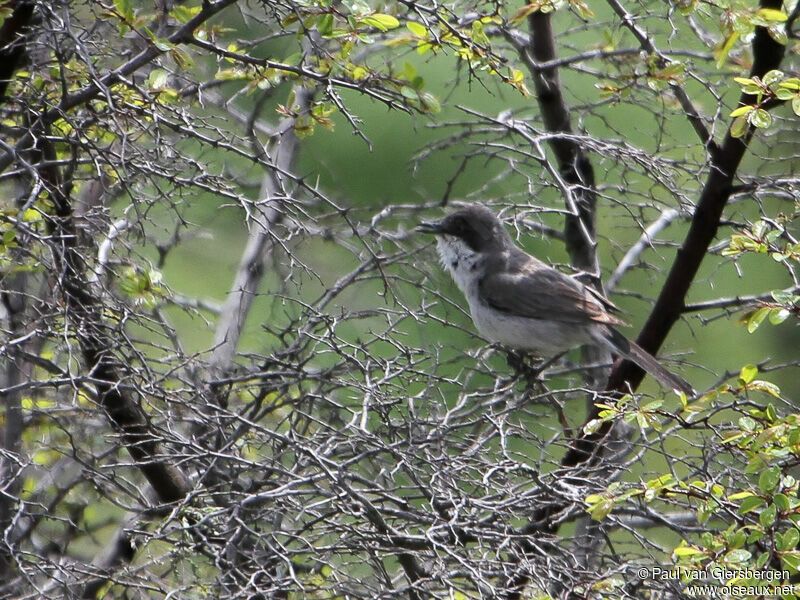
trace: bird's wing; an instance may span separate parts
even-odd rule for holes
[[[613,313],[618,313],[623,311],[599,291],[591,286],[585,285],[584,289],[588,292],[605,307],[605,309]]]
[[[528,318],[575,323],[595,322],[616,325],[625,325],[624,321],[609,313],[603,304],[579,282],[550,267],[544,267],[516,274],[507,272],[489,273],[479,283],[479,297],[491,307],[507,313]]]

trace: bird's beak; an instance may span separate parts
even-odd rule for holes
[[[440,222],[420,222],[416,229],[416,231],[424,233],[433,234],[440,234],[444,233]]]

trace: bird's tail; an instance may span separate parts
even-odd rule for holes
[[[663,367],[657,359],[634,342],[628,339],[621,333],[608,326],[602,340],[607,347],[613,352],[617,353],[634,362],[657,380],[661,384],[669,389],[681,391],[690,396],[694,395],[694,389],[687,381]]]

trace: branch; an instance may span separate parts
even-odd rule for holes
[[[157,434],[153,430],[137,397],[122,384],[124,380],[124,367],[114,354],[116,343],[108,331],[103,316],[103,307],[89,282],[90,278],[77,246],[78,235],[67,191],[69,184],[61,182],[61,175],[53,164],[55,153],[46,135],[39,138],[38,151],[50,166],[42,166],[41,160],[35,171],[46,187],[55,208],[55,215],[48,219],[49,241],[60,275],[58,283],[66,310],[73,318],[73,330],[89,375],[93,380],[99,400],[112,426],[121,436],[122,442],[162,502],[167,503],[177,502],[185,498],[191,488],[188,478],[179,468],[170,463]]]
[[[633,264],[644,250],[651,245],[652,239],[681,214],[673,209],[668,209],[663,212],[642,234],[635,244],[631,247],[619,263],[614,271],[608,279],[606,285],[606,289],[609,294],[614,289],[621,278]]]
[[[682,313],[688,291],[716,233],[726,204],[730,196],[734,178],[753,132],[753,127],[745,138],[734,138],[729,129],[719,150],[713,153],[707,179],[701,194],[686,238],[677,255],[653,309],[636,342],[653,355],[657,353],[675,323]],[[765,28],[757,26],[753,43],[754,62],[749,75],[761,77],[769,71],[780,66],[785,51],[785,47],[772,39]],[[614,369],[609,380],[608,390],[620,391],[637,388],[644,376],[644,371],[630,361],[621,361]],[[760,0],[760,8],[780,9],[782,0]],[[740,104],[754,103],[755,99],[752,95],[742,94]]]
[[[716,234],[724,208],[731,194],[733,180],[753,132],[752,126],[747,137],[734,139],[729,130],[720,149],[711,153],[712,159],[707,179],[701,194],[686,238],[678,253],[655,305],[637,340],[638,344],[652,354],[656,354],[671,329],[682,313],[687,292]],[[602,457],[606,438],[611,430],[611,424],[607,422],[595,433],[582,435],[575,440],[560,462],[565,473],[574,472],[575,467],[595,464]],[[764,27],[757,27],[753,43],[754,62],[749,76],[761,76],[780,65],[784,55],[784,47],[773,40]],[[610,375],[606,391],[620,393],[637,389],[646,373],[631,361],[619,361]],[[538,532],[553,532],[556,528],[550,517],[566,507],[562,505],[546,506],[535,511],[530,522],[519,531],[526,536]],[[518,575],[508,589],[507,598],[520,598],[528,581],[527,575]],[[778,9],[782,6],[782,0],[761,0],[760,7]],[[754,103],[753,96],[742,94],[741,104]],[[596,418],[598,409],[593,407],[587,420]],[[626,25],[636,27],[628,16]]]
[[[771,292],[765,294],[720,298],[686,305],[682,307],[682,312],[686,313],[717,309],[738,308],[761,302],[767,302],[774,301]],[[796,294],[800,293],[800,287],[795,286],[784,290],[786,292],[792,294]]]
[[[224,375],[231,367],[247,316],[263,276],[264,254],[271,232],[271,228],[280,218],[280,213],[276,207],[276,199],[287,197],[282,174],[288,172],[296,154],[298,140],[294,130],[296,116],[284,119],[277,129],[280,133],[275,141],[272,161],[277,169],[264,174],[258,205],[259,217],[253,220],[245,249],[242,254],[232,286],[222,307],[214,338],[214,347],[209,362],[209,382]],[[309,110],[314,91],[297,84],[294,88],[298,116],[306,114]]]
[[[0,105],[4,102],[7,88],[25,52],[25,43],[22,37],[33,16],[34,2],[26,1],[11,2],[14,7],[13,12],[3,23],[0,33]]]
[[[673,82],[669,88],[680,104],[690,123],[705,147],[712,153],[717,150],[716,145],[710,132],[705,125],[702,118],[683,88]],[[653,43],[646,32],[637,25],[618,0],[606,0],[625,26],[639,42],[641,47],[650,54],[656,56],[660,67],[666,66],[668,62],[666,57]]]
[[[559,136],[550,139],[549,144],[555,155],[562,177],[570,186],[571,193],[565,199],[570,212],[565,221],[565,243],[573,266],[597,277],[600,273],[596,254],[595,229],[595,216],[596,198],[594,170],[582,147],[573,139]],[[550,64],[557,59],[550,14],[537,11],[530,15],[528,21],[532,36],[526,46],[515,46],[531,73],[544,126],[548,132],[572,133],[569,111],[561,89],[557,66],[539,68],[540,64]],[[512,44],[516,44],[513,38],[509,38]]]
[[[27,149],[41,131],[70,110],[85,103],[106,92],[111,85],[120,81],[163,54],[165,52],[152,44],[122,65],[77,91],[64,95],[57,106],[43,113],[32,123],[27,132],[12,149],[7,149],[5,154],[0,159],[0,173],[14,162],[21,151]],[[201,11],[166,39],[174,44],[183,42],[190,38],[195,29],[228,6],[234,3],[238,0],[220,0],[216,3],[204,2]]]

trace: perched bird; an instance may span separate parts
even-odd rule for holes
[[[517,247],[499,219],[483,206],[474,205],[455,212],[436,222],[422,222],[417,230],[436,235],[438,251],[443,264],[467,299],[473,321],[481,334],[489,340],[517,349],[543,355],[552,355],[582,345],[600,346],[633,361],[668,388],[692,394],[694,389],[684,380],[666,369],[650,354],[618,331],[614,326],[627,324],[612,313],[617,308],[600,293],[551,267]]]

